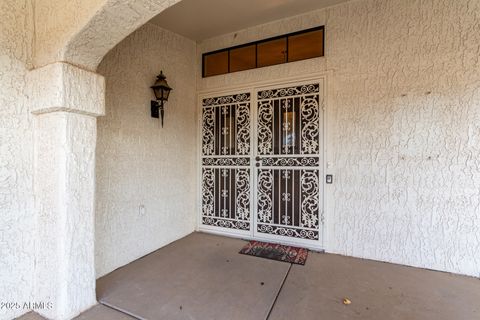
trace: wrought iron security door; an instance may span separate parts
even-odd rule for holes
[[[249,92],[202,99],[202,209],[201,225],[203,229],[225,230],[232,233],[251,233],[251,170],[250,166],[251,148],[251,94]]]
[[[322,88],[318,82],[309,84],[260,90],[256,91],[257,106],[256,127],[257,131],[256,142],[256,208],[254,237],[267,238],[281,241],[305,244],[318,247],[320,243],[323,229],[323,193],[321,181],[323,161],[323,125]]]
[[[310,82],[293,86],[279,86],[262,89],[254,89],[229,95],[219,95],[202,99],[201,140],[201,212],[200,229],[228,234],[235,234],[254,238],[321,248],[323,227],[323,102],[322,82]]]

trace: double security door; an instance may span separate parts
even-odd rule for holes
[[[215,95],[202,98],[201,151],[201,211],[200,230],[210,231],[281,243],[302,245],[314,248],[322,248],[323,220],[323,81],[311,81],[310,82],[240,90],[227,95]]]

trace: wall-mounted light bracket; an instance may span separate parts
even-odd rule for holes
[[[156,118],[158,118],[157,119],[161,117],[161,122],[163,128],[164,118],[164,110],[163,101],[160,102],[160,103],[154,100],[152,100],[151,103],[151,117]]]
[[[151,101],[151,115],[153,118],[157,118],[161,117],[162,128],[163,127],[164,117],[164,102],[168,101],[169,94],[172,89],[167,83],[166,78],[163,74],[162,70],[160,74],[157,78],[156,82],[151,88],[153,89],[156,99]]]

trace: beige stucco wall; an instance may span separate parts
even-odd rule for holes
[[[205,52],[319,25],[326,25],[326,55],[322,58],[202,79],[198,76],[197,85],[199,90],[214,90],[218,88],[317,72],[328,73],[327,136],[327,171],[334,174],[334,184],[326,188],[326,250],[341,254],[471,275],[480,276],[480,166],[480,4],[477,0],[442,1],[390,0],[360,0],[290,18],[204,41],[199,45],[197,59]]]
[[[27,93],[25,91],[27,68],[31,55],[31,39],[27,31],[31,29],[31,24],[28,15],[31,9],[30,1],[10,0],[2,0],[0,4],[0,11],[2,15],[0,22],[0,198],[0,302],[28,302],[32,297],[34,257],[34,242],[33,187],[32,175],[33,159],[33,132],[32,117],[29,112],[26,102]],[[0,312],[0,319],[9,319],[26,311],[22,307],[2,308]]]
[[[65,61],[62,57],[62,53],[66,44],[78,32],[108,0],[53,0],[48,1],[42,0],[33,0],[34,4],[33,16],[35,27],[35,36],[34,47],[35,53],[33,61],[36,67],[41,67],[47,64],[58,61]]]
[[[91,71],[95,71],[98,65],[107,52],[127,36],[162,11],[180,0],[49,0],[29,0],[35,4],[33,12],[35,35],[33,63],[35,67],[41,67],[57,61],[67,62]]]
[[[98,129],[96,175],[96,266],[97,278],[193,231],[195,226],[196,198],[196,138],[195,79],[196,63],[194,42],[151,24],[147,24],[118,44],[104,59],[97,70],[106,78],[106,116],[98,118]],[[161,128],[160,119],[150,118],[150,101],[154,96],[150,88],[161,69],[167,77],[167,81],[173,89],[165,108],[165,127]],[[140,212],[140,206],[144,206],[144,213]]]

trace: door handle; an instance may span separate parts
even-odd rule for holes
[[[260,167],[260,163],[258,161],[256,164],[256,167]]]
[[[260,156],[256,156],[255,160],[258,161],[262,160],[261,159]]]

